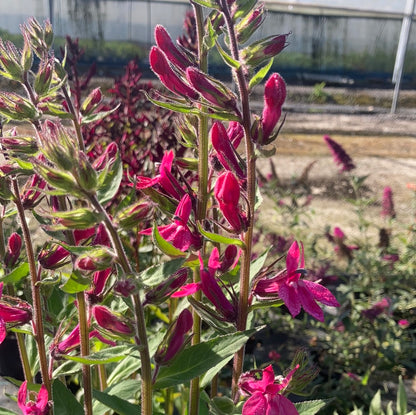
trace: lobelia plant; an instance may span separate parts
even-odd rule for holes
[[[23,413],[60,414],[71,408],[71,414],[141,414],[206,413],[281,414],[316,413],[326,402],[315,401],[294,405],[286,395],[300,392],[317,374],[306,358],[297,356],[285,376],[275,378],[272,366],[245,372],[245,342],[260,329],[252,315],[256,309],[286,304],[294,318],[302,309],[322,322],[324,314],[317,302],[338,307],[335,297],[319,283],[305,280],[303,248],[295,240],[288,250],[285,269],[279,271],[278,260],[265,267],[267,252],[252,261],[255,217],[260,199],[256,176],[256,158],[268,154],[280,128],[282,106],[287,92],[283,77],[272,73],[265,83],[263,115],[251,114],[249,92],[266,77],[275,56],[285,48],[288,34],[279,35],[248,43],[264,19],[264,5],[255,1],[199,0],[192,2],[197,34],[196,48],[188,42],[174,43],[165,28],[159,25],[155,29],[156,46],[150,50],[150,65],[168,92],[148,91],[148,99],[158,106],[182,114],[175,134],[189,151],[180,158],[172,149],[160,156],[158,170],[152,177],[141,174],[123,176],[123,149],[111,142],[100,152],[92,151],[83,134],[86,124],[104,119],[117,108],[102,108],[100,91],[95,89],[77,103],[72,101],[64,63],[55,58],[51,50],[53,35],[51,24],[30,19],[22,28],[24,43],[22,52],[6,41],[0,43],[1,75],[21,84],[24,94],[0,92],[0,113],[7,122],[19,121],[19,127],[2,131],[0,142],[5,161],[1,169],[1,224],[16,214],[18,232],[23,236],[24,250],[17,235],[4,227],[0,240],[0,255],[3,265],[0,317],[1,340],[8,330],[16,332],[25,378],[19,389],[18,403]],[[231,71],[238,93],[208,74],[208,56],[216,48]],[[161,253],[150,267],[141,269],[140,255],[150,251],[146,240],[132,256],[127,235],[135,228],[138,240],[150,236]],[[225,394],[219,392],[221,371],[231,359],[233,363]],[[112,204],[111,217],[106,210],[128,177],[130,191],[121,202]],[[40,229],[30,230],[27,217],[31,212]],[[81,387],[75,396],[69,390],[69,379]],[[152,228],[147,226],[151,212],[156,212]],[[34,54],[40,60],[37,69],[32,68]],[[38,370],[41,378],[41,387],[34,385]],[[38,353],[34,360],[28,352],[35,347]]]

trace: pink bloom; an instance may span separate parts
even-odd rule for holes
[[[159,174],[152,179],[142,176],[137,177],[137,183],[136,188],[140,190],[144,189],[158,185],[167,195],[176,199],[179,200],[185,195],[184,191],[177,180],[171,173],[174,154],[172,150],[165,153],[162,159],[159,169]]]
[[[246,229],[246,219],[244,215],[239,209],[240,187],[238,181],[232,172],[228,171],[219,176],[216,182],[214,190],[215,197],[218,201],[221,212],[233,229],[235,233],[239,233]]]
[[[270,359],[276,362],[280,360],[281,356],[281,354],[280,354],[275,350],[271,350],[268,354],[269,359]]]
[[[304,266],[304,253],[300,251],[298,243],[294,241],[288,252],[286,260],[286,269],[282,271],[272,278],[261,278],[254,286],[253,292],[258,298],[263,299],[280,297],[288,308],[293,318],[298,315],[303,307],[305,311],[313,317],[320,321],[324,320],[323,312],[317,303],[317,301],[325,305],[338,307],[339,303],[330,291],[325,287],[315,282],[300,279]]]
[[[391,299],[387,297],[384,297],[384,298],[376,303],[370,308],[362,311],[362,315],[371,321],[373,321],[380,315],[384,313],[388,313],[391,303]]]
[[[161,236],[175,247],[184,252],[191,248],[199,249],[201,242],[201,238],[199,234],[191,231],[187,225],[192,209],[192,203],[189,195],[187,193],[181,200],[176,210],[173,223],[163,226],[158,227],[158,230]],[[151,227],[140,232],[140,234],[149,235],[153,232]]]
[[[24,381],[21,385],[18,392],[17,401],[19,407],[24,415],[46,415],[49,411],[48,393],[46,388],[43,383],[37,396],[36,402],[31,401],[27,401],[27,381]]]
[[[239,381],[239,389],[244,396],[250,396],[244,404],[242,411],[242,415],[299,415],[293,403],[284,396],[282,394],[287,387],[295,371],[298,369],[299,365],[289,372],[287,376],[278,383],[276,383],[273,369],[270,365],[263,370],[255,370],[248,372],[242,374]]]
[[[398,321],[398,325],[403,328],[407,328],[410,324],[408,320],[406,319],[402,319]]]
[[[15,232],[8,238],[7,250],[5,254],[4,261],[5,265],[10,268],[14,266],[18,260],[20,253],[22,245],[22,241],[20,235]]]
[[[219,259],[218,249],[214,248],[210,256],[208,263],[208,270],[204,268],[204,264],[200,255],[200,265],[201,289],[205,295],[211,302],[224,318],[227,321],[232,322],[236,322],[237,312],[235,305],[227,299],[215,277],[215,273],[221,266]]]
[[[393,199],[393,193],[391,187],[387,186],[386,186],[383,191],[382,204],[382,210],[381,215],[386,218],[389,218],[394,219],[396,216]]]
[[[282,77],[277,73],[273,73],[265,83],[264,96],[264,107],[262,117],[262,132],[263,136],[260,144],[267,144],[271,135],[281,116],[282,106],[286,98],[286,85]]]

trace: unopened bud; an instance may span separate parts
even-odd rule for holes
[[[11,79],[17,81],[23,81],[23,69],[21,63],[21,56],[14,44],[8,41],[4,42],[0,38],[0,67],[1,69],[0,74],[6,78]]]
[[[186,76],[192,87],[196,90],[210,103],[217,107],[232,110],[236,110],[236,98],[232,91],[223,84],[194,67],[188,67],[186,71]]]
[[[165,28],[161,25],[157,25],[155,28],[155,38],[157,46],[163,51],[167,58],[172,64],[185,71],[187,67],[192,66],[192,63],[184,53],[173,43],[171,38]]]
[[[102,218],[100,214],[92,211],[87,208],[79,208],[74,210],[68,211],[62,211],[53,213],[53,217],[56,218],[59,225],[57,226],[66,229],[86,229],[96,225],[96,224],[101,222]]]
[[[98,246],[84,254],[80,255],[75,262],[75,266],[79,269],[85,271],[97,271],[104,270],[111,267],[114,262],[114,255],[108,247]]]
[[[139,202],[135,204],[124,209],[118,213],[115,219],[120,226],[125,229],[129,229],[134,228],[138,226],[146,220],[150,219],[153,209],[152,205],[147,202]]]
[[[28,136],[13,136],[11,137],[5,136],[0,138],[0,142],[3,149],[8,152],[14,155],[32,155],[38,152],[38,146],[35,138]]]
[[[35,174],[27,181],[22,190],[21,197],[22,205],[24,209],[30,209],[36,206],[41,200],[42,189],[44,189],[47,183],[39,175]]]
[[[132,327],[128,324],[126,320],[119,316],[113,313],[107,308],[99,305],[95,305],[92,310],[92,313],[99,327],[104,329],[112,334],[117,335],[132,335],[133,331]]]
[[[42,248],[38,256],[38,260],[41,266],[46,269],[56,269],[61,267],[70,262],[70,253],[64,248],[60,245],[56,244],[48,244]]]
[[[105,149],[104,153],[96,159],[93,163],[93,167],[98,171],[100,171],[104,169],[110,165],[113,164],[117,157],[118,153],[118,148],[116,143],[115,142],[111,142]]]
[[[15,265],[20,255],[22,245],[22,241],[20,235],[15,232],[8,238],[7,251],[4,260],[6,267],[11,268]]]
[[[95,190],[97,186],[98,180],[97,173],[92,166],[84,152],[78,152],[78,165],[75,166],[75,170],[73,172],[75,178],[80,188],[81,189],[87,191],[85,192],[90,192]]]
[[[33,120],[38,119],[40,115],[35,106],[31,102],[17,94],[10,92],[0,92],[0,114],[2,114],[6,117],[15,120]]]
[[[248,14],[237,24],[235,28],[237,35],[237,40],[242,44],[248,41],[251,36],[260,26],[264,20],[264,3],[260,3],[257,7]]]
[[[256,67],[279,54],[287,45],[286,41],[289,34],[282,34],[284,35],[271,36],[261,40],[254,43],[242,50],[241,55],[242,60],[250,67]]]
[[[54,59],[50,59],[45,62],[42,62],[37,73],[35,77],[34,84],[34,88],[36,93],[40,96],[42,96],[48,93],[51,83],[53,75],[54,69]]]
[[[92,113],[98,106],[101,103],[102,99],[102,94],[100,88],[95,88],[94,90],[90,92],[90,94],[86,97],[81,106],[81,110],[84,115],[88,115]]]

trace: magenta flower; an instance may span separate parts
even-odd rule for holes
[[[282,271],[272,278],[262,278],[258,280],[253,289],[254,295],[260,299],[281,298],[291,313],[292,317],[297,316],[300,312],[302,307],[310,315],[320,321],[324,321],[324,316],[322,310],[317,303],[317,301],[325,305],[338,307],[339,303],[330,291],[325,287],[315,282],[300,279],[304,266],[304,253],[300,251],[298,243],[294,241],[288,252],[286,260],[286,269]]]
[[[368,309],[362,311],[361,314],[365,317],[372,322],[380,315],[384,313],[388,314],[389,313],[389,309],[391,305],[391,299],[387,297],[384,297],[383,299],[377,302],[371,307]]]
[[[204,294],[210,301],[224,318],[225,321],[236,322],[237,312],[235,305],[227,299],[215,276],[215,272],[222,266],[219,257],[218,249],[214,248],[210,256],[208,263],[208,269],[205,269],[202,259],[200,255],[200,267],[201,289]]]
[[[191,336],[187,336],[187,332],[192,329],[193,321],[192,313],[188,309],[184,309],[180,314],[176,321],[170,326],[162,342],[159,346],[154,357],[155,361],[159,366],[168,364],[186,345]]]
[[[159,174],[152,179],[144,176],[137,177],[136,189],[141,190],[151,187],[158,186],[169,196],[179,201],[185,194],[184,190],[176,179],[171,173],[174,154],[172,150],[165,153],[162,159],[159,169]]]
[[[398,321],[398,325],[403,328],[407,328],[410,324],[410,322],[406,319],[402,319]]]
[[[171,224],[158,227],[158,230],[161,236],[175,247],[184,252],[191,248],[199,249],[201,242],[201,236],[197,233],[190,230],[187,224],[192,210],[192,204],[190,195],[186,194],[181,200],[175,212],[174,220]],[[140,232],[140,234],[149,235],[153,232],[151,227]]]
[[[259,144],[268,144],[273,138],[272,133],[278,122],[281,116],[282,106],[286,98],[286,85],[282,77],[277,73],[273,73],[265,83],[264,94],[264,107],[262,115],[262,137]]]
[[[239,206],[240,190],[240,186],[236,178],[232,172],[228,171],[220,175],[215,183],[214,194],[219,204],[219,207],[223,215],[230,225],[235,233],[240,233],[246,229],[246,218]]]
[[[242,374],[239,381],[239,389],[243,396],[250,396],[244,404],[242,411],[242,415],[298,415],[298,411],[292,402],[284,396],[282,394],[287,387],[295,371],[298,369],[299,365],[290,371],[288,375],[279,382],[276,382],[273,369],[271,365],[262,370],[254,370]]]
[[[323,138],[330,150],[333,156],[335,162],[340,168],[340,172],[347,171],[351,171],[356,167],[351,158],[340,144],[328,136],[324,136]]]
[[[160,48],[156,47],[152,47],[149,56],[150,65],[154,73],[157,75],[164,86],[171,91],[176,94],[194,100],[198,100],[199,94],[182,80],[174,71],[170,66],[167,59],[165,55]]]
[[[391,187],[387,186],[386,186],[383,191],[382,204],[382,210],[381,215],[386,218],[389,218],[394,219],[396,216],[393,199],[393,193]]]
[[[242,180],[246,179],[246,172],[242,165],[242,160],[238,156],[236,151],[233,145],[223,124],[219,122],[215,122],[212,127],[210,131],[210,136],[212,145],[216,151],[218,159],[222,165],[226,170],[234,172],[238,177],[238,178]]]
[[[21,385],[18,392],[17,401],[19,407],[24,415],[46,415],[49,411],[48,391],[43,383],[37,395],[36,402],[32,401],[27,401],[27,381],[24,381]]]

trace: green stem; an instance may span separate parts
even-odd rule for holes
[[[34,251],[29,228],[27,223],[23,206],[21,201],[18,183],[16,178],[12,178],[12,190],[14,194],[14,202],[16,206],[19,219],[23,234],[29,267],[31,286],[33,313],[33,328],[34,336],[36,341],[42,379],[43,383],[48,391],[48,396],[52,397],[51,383],[48,372],[48,363],[45,345],[41,298],[39,281],[35,259]]]
[[[152,375],[150,358],[146,327],[146,323],[144,313],[144,308],[140,299],[140,293],[137,292],[131,295],[134,307],[136,335],[136,341],[139,347],[139,351],[141,359],[141,415],[152,415]],[[118,261],[126,275],[132,275],[134,272],[127,257],[122,243],[116,229],[107,213],[98,200],[96,196],[89,194],[88,197],[91,203],[98,213],[102,215],[104,224],[109,234],[109,237],[113,248],[116,252]]]
[[[248,216],[248,228],[243,237],[246,248],[243,252],[240,274],[240,291],[238,307],[237,329],[241,331],[246,329],[249,306],[249,283],[250,267],[252,248],[252,243],[254,224],[254,212],[256,188],[256,163],[253,143],[251,139],[251,115],[250,111],[248,89],[242,65],[235,72],[238,87],[242,106],[242,123],[245,134],[245,148],[247,167],[247,197],[249,209]],[[240,61],[238,44],[228,4],[226,0],[221,0],[223,14],[226,22],[230,43],[230,48],[233,59]],[[243,347],[234,355],[232,385],[232,395],[235,401],[238,399],[238,381],[243,369],[244,356],[245,348]]]
[[[209,169],[208,160],[208,117],[204,115],[200,114],[199,118],[198,135],[199,139],[198,144],[199,155],[198,172],[198,191],[197,212],[196,217],[197,221],[203,221],[206,217],[206,213],[208,198],[208,173]],[[198,44],[198,52],[199,66],[202,71],[206,72],[208,65],[207,52],[203,44],[204,29],[203,24],[204,20],[202,6],[192,3],[196,21]],[[189,415],[197,415],[199,411],[200,383],[200,378],[198,377],[191,380],[190,384],[189,407]],[[192,345],[200,344],[201,339],[201,318],[193,309],[193,330]],[[197,283],[200,279],[199,271],[195,269],[194,276],[194,282]],[[201,293],[197,292],[194,296],[197,301],[201,301]]]

